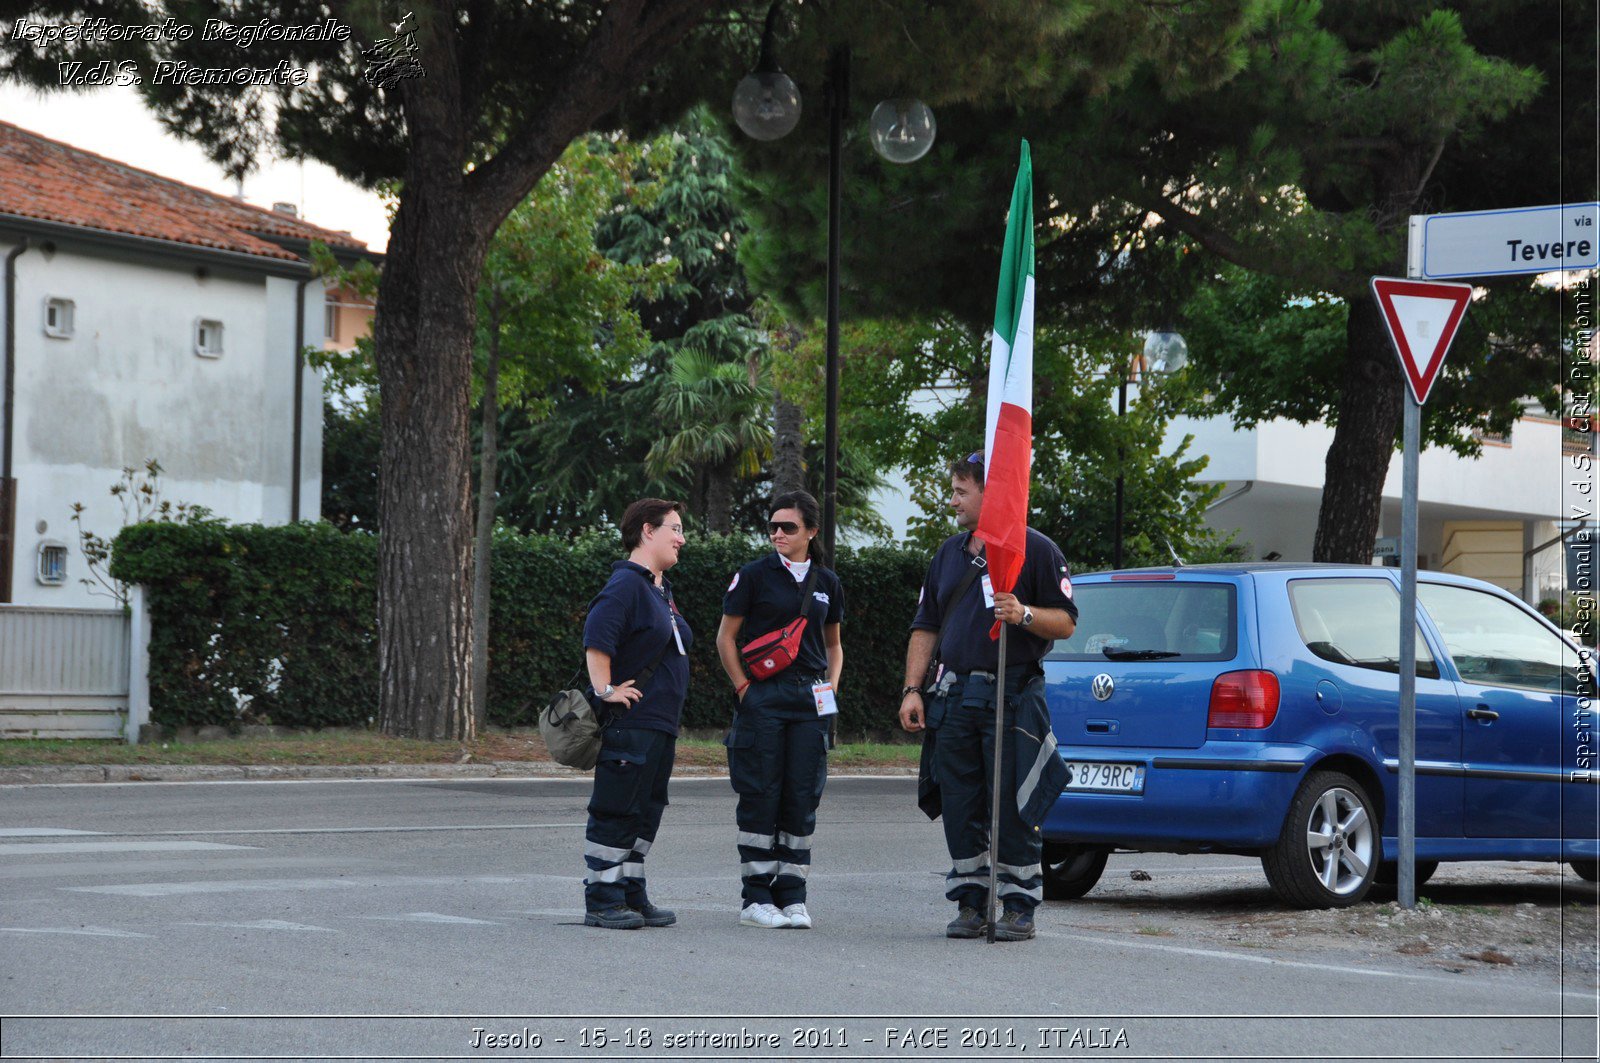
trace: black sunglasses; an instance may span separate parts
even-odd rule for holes
[[[768,521],[769,534],[776,534],[781,531],[787,535],[793,535],[797,533],[800,527],[798,523],[790,521]]]
[[[975,465],[982,465],[984,461],[984,456],[982,452],[974,452],[964,459],[964,464]]]

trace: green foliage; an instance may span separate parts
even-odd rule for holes
[[[527,404],[504,417],[500,516],[520,529],[575,532],[613,522],[632,499],[648,494],[685,500],[692,526],[727,532],[740,522],[749,500],[757,491],[771,443],[767,335],[751,318],[752,296],[736,255],[747,228],[734,195],[733,161],[720,128],[705,109],[687,115],[676,131],[653,142],[654,169],[634,171],[635,195],[629,202],[588,214],[596,246],[622,270],[672,270],[670,279],[635,299],[634,309],[651,342],[626,364],[597,363],[585,379],[572,374],[553,382],[536,409]]]
[[[119,580],[144,585],[152,620],[150,684],[153,722],[171,726],[240,723],[239,700],[248,698],[248,719],[311,727],[364,724],[377,713],[376,538],[365,534],[343,535],[331,525],[305,523],[274,527],[209,525],[138,524],[125,529],[116,540],[112,571]]]
[[[1113,555],[1114,487],[1119,468],[1125,476],[1124,564],[1170,564],[1175,555],[1189,562],[1214,555],[1226,545],[1201,523],[1206,504],[1220,493],[1220,485],[1196,485],[1207,459],[1186,452],[1161,453],[1166,429],[1175,414],[1198,405],[1192,384],[1180,378],[1131,389],[1127,416],[1116,417],[1117,366],[1130,364],[1135,338],[1115,331],[1046,326],[1035,333],[1033,415],[1034,466],[1030,524],[1055,539],[1078,570],[1109,566]],[[871,320],[850,323],[842,329],[841,356],[852,400],[841,408],[841,450],[875,466],[908,468],[913,500],[925,515],[912,523],[910,539],[928,551],[953,532],[948,510],[950,462],[981,447],[989,355],[987,329],[943,318],[919,321]],[[816,337],[806,336],[789,348],[777,375],[784,390],[820,418],[822,353]]]
[[[550,388],[559,380],[593,391],[643,356],[649,342],[632,303],[660,292],[677,271],[672,259],[625,264],[605,255],[596,247],[596,221],[629,204],[647,206],[656,199],[656,176],[673,155],[670,138],[637,145],[618,139],[592,137],[574,141],[529,194],[502,222],[490,246],[480,279],[474,348],[480,382],[492,347],[500,356],[498,391],[502,402],[521,402],[536,420],[550,412]]]
[[[379,413],[374,402],[340,403],[324,399],[321,498],[321,517],[341,530],[377,532],[379,528],[378,476],[381,452],[381,429]]]
[[[342,533],[327,524],[225,526],[214,522],[199,525],[143,524],[128,527],[115,541],[115,577],[145,587],[152,618],[151,687],[153,721],[168,726],[265,722],[298,727],[361,726],[377,713],[376,537]],[[531,725],[540,706],[582,666],[581,630],[589,599],[601,589],[622,549],[613,536],[590,534],[572,540],[500,530],[494,544],[488,718],[500,725]],[[841,728],[847,735],[885,731],[893,721],[910,623],[928,556],[913,549],[875,547],[844,552],[837,569],[846,588],[845,652]],[[741,536],[696,537],[670,575],[679,607],[695,633],[684,727],[724,727],[732,711],[731,691],[714,650],[722,597],[733,572],[765,548]]]
[[[203,523],[210,519],[210,509],[187,502],[174,503],[161,497],[160,476],[164,470],[157,459],[146,460],[142,468],[124,467],[119,480],[109,488],[109,494],[118,501],[122,514],[122,527],[145,522],[190,524]],[[127,583],[114,577],[110,571],[114,542],[83,526],[84,504],[76,502],[71,506],[72,519],[90,576],[79,581],[94,594],[113,598],[119,606],[126,608],[128,604]]]

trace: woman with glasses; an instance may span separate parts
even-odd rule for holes
[[[843,616],[843,585],[826,566],[815,541],[820,521],[819,503],[808,492],[796,491],[776,496],[769,507],[768,531],[775,551],[743,567],[735,574],[725,595],[717,642],[719,657],[739,701],[735,721],[726,739],[731,780],[738,797],[736,817],[742,880],[741,925],[763,928],[812,928],[806,891],[816,810],[824,787],[830,734],[843,658],[839,629]],[[770,660],[758,659],[751,667],[764,677],[750,675],[740,648],[787,627],[802,617],[806,619],[793,662],[772,674]]]
[[[647,497],[631,503],[622,515],[621,530],[628,559],[614,562],[610,578],[589,609],[582,637],[594,704],[609,716],[596,766],[585,837],[585,925],[613,929],[671,926],[676,914],[651,904],[646,891],[643,860],[653,844],[667,798],[677,735],[689,677],[687,653],[693,634],[675,605],[665,572],[676,564],[685,541],[679,502]]]

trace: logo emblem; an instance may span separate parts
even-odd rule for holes
[[[727,589],[727,592],[732,592],[737,586],[739,582],[739,575],[736,571]]]
[[[1108,673],[1100,673],[1093,678],[1091,688],[1094,698],[1098,701],[1106,701],[1113,695],[1115,687],[1113,678]]]

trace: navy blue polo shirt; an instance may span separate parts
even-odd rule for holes
[[[611,683],[615,686],[637,677],[666,646],[658,667],[643,687],[643,696],[624,711],[619,703],[607,703],[616,713],[613,726],[677,733],[689,678],[688,656],[679,652],[672,633],[675,622],[686,652],[692,644],[692,630],[671,599],[671,584],[663,577],[663,588],[656,588],[650,570],[627,560],[614,563],[610,579],[591,606],[583,628],[583,647],[603,652],[611,657]]]
[[[741,645],[787,625],[800,615],[799,596],[804,580],[797,582],[780,554],[774,551],[741,568],[732,579],[724,598],[723,614],[744,618],[739,637]],[[807,625],[802,637],[799,656],[792,667],[808,672],[825,674],[828,670],[823,626],[842,622],[844,610],[842,584],[836,574],[813,559],[811,563],[815,572],[807,616]]]
[[[991,607],[986,606],[982,585],[982,570],[956,603],[944,601],[954,592],[973,556],[966,551],[972,533],[960,533],[946,540],[934,554],[923,585],[912,630],[940,630],[938,654],[948,670],[964,673],[974,671],[994,672],[998,665],[998,642],[988,637],[995,618]],[[1024,561],[1012,591],[1021,603],[1038,608],[1066,609],[1075,620],[1079,613],[1071,597],[1070,571],[1058,546],[1046,535],[1031,528],[1027,529]],[[1017,624],[1006,625],[1007,666],[1038,661],[1050,651],[1052,640],[1041,638]]]

